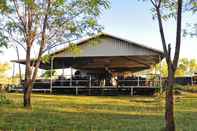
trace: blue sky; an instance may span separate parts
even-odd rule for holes
[[[111,0],[111,9],[104,12],[101,18],[100,19],[100,23],[105,27],[104,32],[113,34],[114,35],[118,36],[149,46],[162,50],[162,48],[160,38],[157,21],[152,19],[152,15],[150,10],[152,6],[149,2],[140,2],[137,0],[126,0],[122,1],[118,0]],[[195,38],[187,37],[183,37],[182,40],[181,57],[197,58],[197,37]],[[172,44],[172,48],[173,47],[175,39],[176,24],[174,20],[170,20],[170,21],[164,23],[167,42]],[[183,21],[183,28],[187,22],[197,22],[197,14],[196,16],[192,16],[188,14],[184,14]]]
[[[162,50],[162,48],[160,38],[157,21],[152,20],[152,15],[150,10],[152,5],[148,2],[140,2],[137,0],[111,0],[111,9],[104,11],[102,15],[99,19],[99,23],[104,26],[104,32],[111,34],[116,36],[143,44],[150,47]],[[197,59],[197,37],[193,38],[187,37],[183,37],[182,40],[181,53],[181,57],[184,57],[193,58]],[[175,40],[175,32],[176,30],[175,21],[172,20],[165,23],[165,30],[166,38],[168,43],[172,43],[172,47],[173,49],[173,44]],[[14,49],[9,49],[4,52],[4,53],[0,55],[1,62],[4,61],[8,61],[12,59],[17,59],[16,53]],[[186,22],[197,22],[197,15],[195,16],[191,16],[187,14],[183,16],[183,26],[184,28]],[[21,58],[24,58],[24,53],[20,53]]]

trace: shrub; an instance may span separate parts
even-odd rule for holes
[[[4,93],[0,93],[0,105],[6,104],[10,104],[11,102]]]

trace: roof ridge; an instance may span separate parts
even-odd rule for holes
[[[97,37],[99,37],[103,35],[104,36],[106,36],[121,40],[135,45],[138,46],[145,48],[149,50],[150,50],[163,54],[163,51],[162,51],[158,49],[153,48],[143,44],[140,44],[136,42],[130,40],[120,37],[107,33],[103,32],[101,32],[97,34],[87,38],[83,39],[83,38],[76,43],[76,45],[78,45],[85,42]],[[64,48],[53,52],[52,54],[56,54],[61,52],[62,51],[63,51],[67,48],[69,47],[66,47]]]

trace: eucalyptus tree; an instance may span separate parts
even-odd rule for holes
[[[184,0],[186,1],[180,0],[149,0],[152,4],[153,8],[152,7],[153,18],[157,20],[158,22],[159,31],[165,59],[166,59],[168,75],[167,79],[166,92],[166,99],[165,114],[166,130],[169,131],[173,131],[175,130],[174,111],[174,105],[173,90],[173,86],[175,82],[175,74],[176,72],[179,59],[180,49],[181,45],[182,31],[182,16],[183,12],[185,12],[192,11],[195,15],[197,7],[196,4],[196,0]],[[171,19],[169,18],[174,18],[176,22],[176,34],[175,41],[174,45],[175,45],[173,50],[174,54],[171,53],[171,44],[170,44],[166,41],[166,37],[164,32],[165,28],[163,25],[164,21]],[[147,1],[148,0],[143,0],[143,1]],[[187,21],[190,22],[192,21]]]
[[[2,32],[0,32],[0,47],[7,47],[7,37],[5,36],[4,35]],[[6,0],[1,0],[0,3],[0,11],[1,13],[6,12],[7,12],[8,8],[7,9],[7,4]],[[3,20],[0,20],[0,25],[2,21]],[[0,54],[2,52],[0,49]],[[2,30],[2,28],[0,28],[0,30]]]
[[[31,108],[31,95],[33,83],[36,77],[40,63],[44,54],[46,54],[46,51],[56,47],[57,46],[77,39],[81,37],[93,34],[102,30],[102,26],[97,23],[97,18],[104,10],[109,8],[109,1],[105,0],[6,0],[7,6],[11,11],[8,13],[1,13],[0,19],[4,21],[1,24],[1,32],[3,36],[7,38],[9,42],[13,42],[19,44],[26,54],[25,82],[24,91],[24,107]],[[32,64],[31,62],[32,52],[33,48],[36,48],[36,59]]]

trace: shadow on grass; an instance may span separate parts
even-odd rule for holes
[[[85,131],[92,130],[96,131],[105,130],[116,131],[133,130],[138,131],[146,129],[151,131],[153,128],[156,131],[161,129],[163,121],[161,116],[149,115],[143,115],[137,114],[139,115],[123,114],[106,113],[92,112],[59,112],[52,110],[46,110],[42,109],[44,110],[38,110],[26,112],[24,112],[6,113],[1,116],[0,121],[0,129],[6,128],[7,127],[11,128],[15,130],[27,130],[32,129],[41,130],[39,129],[46,130],[72,130],[76,131],[80,130]]]

